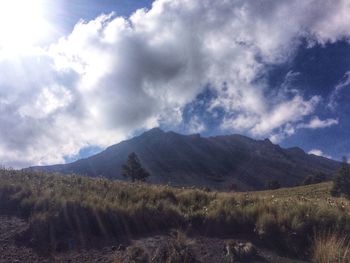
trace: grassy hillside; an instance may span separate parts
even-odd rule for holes
[[[341,198],[333,198],[329,196],[330,183],[271,191],[244,193],[229,193],[209,192],[193,189],[177,189],[165,186],[155,186],[143,184],[133,184],[122,182],[113,182],[98,178],[93,179],[84,177],[0,170],[0,213],[5,214],[17,214],[29,220],[30,226],[27,235],[32,243],[45,250],[75,248],[89,246],[97,239],[120,239],[165,232],[171,229],[180,229],[188,233],[219,237],[244,235],[286,254],[301,258],[311,257],[315,237],[327,237],[330,232],[336,237],[340,233],[344,236],[350,233],[350,202]]]

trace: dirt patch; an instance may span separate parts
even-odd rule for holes
[[[187,262],[205,263],[220,262],[227,263],[235,262],[258,263],[265,263],[269,262],[274,263],[303,263],[303,261],[282,257],[271,251],[263,248],[257,247],[252,243],[246,240],[240,239],[224,239],[198,236],[194,238],[190,238],[186,241],[191,257]],[[153,261],[157,254],[160,248],[164,247],[164,244],[168,244],[174,237],[170,235],[161,235],[134,240],[129,248],[125,250],[117,251],[116,256],[116,262],[157,262],[161,261]],[[238,247],[253,246],[254,248],[254,252],[242,258],[236,257],[231,258],[227,251],[227,245],[234,243],[238,245]],[[137,253],[135,258],[130,259],[130,247]],[[163,262],[175,263],[178,261],[169,260]]]
[[[144,262],[160,263],[165,261],[171,263],[181,262],[200,263],[225,262],[263,262],[286,263],[302,263],[302,261],[282,257],[271,251],[257,246],[255,244],[243,239],[234,239],[212,238],[200,236],[188,237],[183,234],[179,235],[176,231],[166,235],[157,235],[150,237],[146,237],[134,240],[129,244],[121,244],[117,242],[111,242],[107,245],[94,249],[78,249],[68,250],[60,253],[56,252],[45,255],[38,253],[38,249],[33,246],[28,238],[21,239],[24,233],[28,230],[29,226],[28,222],[17,217],[9,216],[0,216],[0,262],[24,263],[55,262],[92,262],[113,263]],[[254,246],[254,252],[250,257],[240,259],[235,257],[233,261],[228,254],[228,247],[231,252],[235,249],[245,248],[243,246]]]
[[[29,228],[29,224],[24,220],[17,217],[9,216],[0,216],[0,262],[3,263],[9,262],[14,263],[35,263],[68,262],[103,262],[101,263],[113,262],[115,257],[115,252],[111,246],[99,249],[79,250],[67,251],[63,253],[53,253],[49,255],[42,255],[38,253],[38,249],[33,246],[27,238],[22,239],[23,236]]]

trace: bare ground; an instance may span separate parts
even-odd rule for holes
[[[58,252],[44,255],[39,253],[40,249],[33,247],[29,241],[24,241],[20,238],[28,228],[29,224],[24,220],[17,217],[9,216],[0,216],[0,262],[26,263],[43,262],[112,262],[118,263],[123,262],[127,263],[127,246],[133,246],[140,247],[151,257],[156,251],[158,247],[168,241],[171,237],[168,235],[157,235],[150,237],[146,237],[131,241],[128,245],[115,242],[101,248],[96,249],[74,250],[57,253]],[[188,245],[196,258],[197,262],[207,263],[215,263],[228,262],[225,249],[228,239],[203,237],[201,236],[196,236],[189,239]],[[269,250],[257,246],[257,256],[247,261],[240,262],[265,262],[288,263],[294,262],[299,263],[304,262],[279,256],[275,253]],[[235,241],[242,242],[247,242],[247,240],[241,239]]]

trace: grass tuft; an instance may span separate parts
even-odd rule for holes
[[[343,236],[338,235],[333,233],[334,234],[328,234],[316,235],[313,246],[312,257],[312,262],[317,263],[350,263],[350,248],[349,239]]]

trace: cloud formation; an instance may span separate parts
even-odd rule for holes
[[[309,123],[303,123],[298,125],[297,127],[299,128],[303,128],[314,129],[330,127],[331,126],[339,124],[337,119],[328,119],[322,120],[317,117],[315,117],[311,119]]]
[[[1,123],[0,138],[0,159],[3,164],[21,167],[30,165],[63,162],[65,157],[77,154],[81,148],[91,145],[106,146],[124,139],[134,131],[164,124],[175,128],[182,123],[182,111],[186,105],[195,99],[208,85],[218,93],[207,111],[219,108],[225,112],[221,129],[229,131],[241,131],[257,136],[270,136],[278,140],[291,134],[302,125],[306,128],[321,128],[336,124],[336,120],[321,121],[317,116],[308,124],[301,124],[314,113],[321,100],[318,95],[306,97],[299,91],[285,84],[272,90],[267,81],[268,66],[286,62],[293,57],[302,40],[308,42],[309,46],[319,43],[323,44],[350,38],[350,6],[347,0],[333,1],[329,0],[235,1],[217,0],[156,0],[150,10],[140,9],[129,18],[117,17],[112,14],[102,15],[91,21],[80,21],[69,35],[45,48],[26,49],[26,53],[9,54],[5,49],[0,50],[0,119]],[[192,130],[202,131],[205,127],[199,119],[193,118]]]
[[[346,72],[343,78],[335,87],[332,93],[331,94],[330,99],[328,105],[327,105],[329,109],[335,110],[338,104],[338,102],[339,96],[343,89],[344,89],[350,86],[350,71]]]

